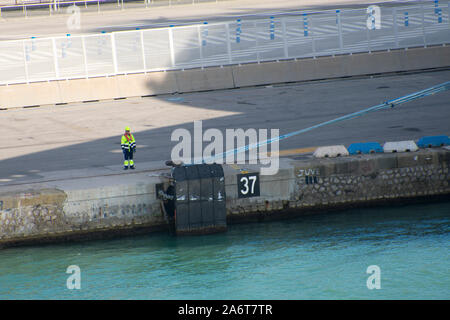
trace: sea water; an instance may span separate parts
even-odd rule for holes
[[[115,239],[0,249],[0,299],[269,299],[450,299],[450,293],[450,245],[450,202],[358,209],[305,216],[291,220],[230,225],[227,232],[213,235],[176,237],[161,233]]]

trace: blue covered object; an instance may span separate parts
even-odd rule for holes
[[[443,135],[441,136],[425,136],[419,139],[417,143],[417,145],[421,148],[434,147],[438,147],[448,145],[450,144],[450,140],[448,136]]]
[[[363,154],[378,153],[383,153],[384,151],[382,146],[377,142],[369,142],[365,143],[354,143],[350,145],[347,149],[348,149],[349,154],[353,155],[356,154]]]

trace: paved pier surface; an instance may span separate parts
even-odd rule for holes
[[[22,185],[44,180],[57,180],[88,176],[115,175],[119,178],[131,172],[123,172],[121,166],[123,160],[120,148],[120,137],[125,126],[130,126],[137,140],[138,150],[136,155],[137,171],[163,168],[165,160],[169,159],[172,147],[178,142],[171,142],[171,134],[177,128],[185,128],[193,132],[193,120],[203,120],[203,130],[210,128],[226,129],[245,128],[278,128],[282,134],[304,128],[408,94],[450,80],[450,70],[414,74],[264,86],[250,88],[170,95],[30,108],[0,110],[0,135],[3,141],[0,147],[0,186]],[[281,150],[340,144],[348,145],[353,142],[415,140],[426,135],[448,135],[450,131],[448,120],[450,116],[450,92],[447,91],[386,110],[320,128],[280,142]]]

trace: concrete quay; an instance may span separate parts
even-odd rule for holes
[[[255,165],[224,165],[227,219],[228,223],[286,218],[336,209],[417,200],[429,200],[435,198],[450,199],[450,151],[448,147],[442,147],[402,153],[382,153],[318,159],[309,154],[280,159],[280,169],[276,175],[260,177],[260,195],[248,198],[239,198],[237,176],[243,172],[258,173],[262,167]],[[35,183],[0,187],[0,247],[48,242],[62,242],[67,240],[103,238],[126,234],[134,234],[168,230],[168,224],[155,193],[155,184],[168,182],[169,169],[163,168],[157,163],[149,163],[146,167],[134,172],[107,174],[93,169],[84,171],[84,177],[78,172],[66,173],[66,177],[55,174]]]

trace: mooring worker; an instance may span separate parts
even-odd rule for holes
[[[128,126],[125,128],[125,132],[121,139],[121,147],[123,152],[124,158],[124,170],[128,170],[128,166],[131,169],[135,169],[133,157],[133,154],[136,153],[136,142],[133,136],[130,131],[130,129]]]

